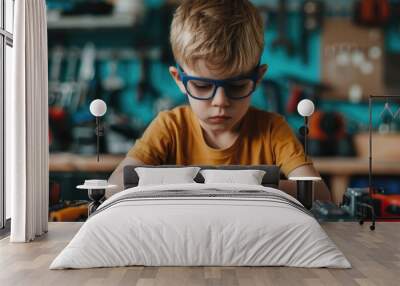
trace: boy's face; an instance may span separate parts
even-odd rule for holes
[[[202,127],[213,132],[219,132],[234,131],[238,126],[241,120],[246,113],[250,105],[251,96],[248,96],[242,99],[231,99],[226,96],[224,88],[220,87],[216,90],[215,96],[211,99],[207,100],[199,100],[188,96],[189,104],[199,120]],[[216,70],[210,70],[207,66],[205,60],[197,60],[195,69],[184,65],[182,67],[187,75],[212,79],[218,80],[223,79],[230,78],[248,73],[250,71],[240,71],[236,74],[226,74],[220,73]],[[180,78],[177,68],[172,66],[168,69],[181,91],[186,95],[186,90],[183,83]],[[265,64],[259,67],[259,75],[257,83],[261,80],[267,68]]]

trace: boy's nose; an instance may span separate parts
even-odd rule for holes
[[[212,105],[215,106],[229,106],[229,98],[226,96],[225,91],[223,87],[218,87],[216,91],[216,93],[212,100]]]

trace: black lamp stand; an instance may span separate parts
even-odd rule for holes
[[[97,139],[97,162],[99,162],[99,152],[100,136],[103,136],[104,134],[104,129],[102,125],[101,124],[100,117],[96,117],[96,129],[95,131]]]
[[[307,209],[311,209],[312,208],[313,200],[313,184],[314,184],[313,180],[297,180],[297,198]],[[307,142],[309,130],[308,126],[309,120],[308,121],[308,116],[304,116],[304,126],[301,127],[299,131],[302,136],[303,136],[304,140],[303,142],[304,150],[305,161],[309,160],[308,159],[308,146]]]

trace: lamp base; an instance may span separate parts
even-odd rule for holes
[[[313,185],[314,181],[312,180],[298,180],[297,183],[297,198],[304,206],[306,208],[309,210],[313,207],[312,206],[314,198]]]
[[[88,189],[88,197],[93,201],[89,204],[88,209],[88,216],[89,216],[96,211],[103,201],[105,197],[105,189]]]

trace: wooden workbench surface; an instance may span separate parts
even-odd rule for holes
[[[77,171],[84,172],[112,172],[124,157],[123,155],[119,155],[101,154],[99,157],[99,162],[97,162],[97,156],[89,155],[84,155],[69,153],[50,153],[49,168],[49,172],[73,172]]]
[[[363,175],[368,174],[369,166],[368,159],[364,159],[356,157],[336,157],[331,158],[313,158],[314,165],[318,171],[322,174],[326,173],[326,174],[349,175]],[[400,161],[397,162],[393,161],[390,162],[386,161],[373,161],[372,166],[372,173],[376,175],[396,175],[400,174]]]
[[[350,158],[341,157],[323,158],[313,158],[314,165],[321,175],[326,175],[330,176],[330,188],[332,199],[338,206],[342,202],[343,194],[349,186],[351,176],[356,175],[368,175],[369,167],[367,159],[354,157]],[[99,156],[101,161],[97,162],[97,156],[89,156],[67,153],[50,154],[50,164],[49,168],[51,172],[104,172],[111,173],[115,168],[123,159],[124,155],[110,155],[108,154]],[[400,175],[400,162],[393,162],[373,161],[373,175]]]
[[[49,233],[31,243],[20,243],[10,244],[8,237],[0,241],[0,285],[58,285],[158,285],[240,285],[244,286],[281,285],[381,285],[389,286],[399,285],[400,259],[400,223],[391,222],[383,223],[378,223],[376,231],[369,231],[368,224],[361,226],[353,222],[342,223],[326,223],[322,225],[330,237],[343,252],[352,265],[353,269],[315,269],[280,267],[130,267],[108,268],[77,270],[48,270],[49,265],[52,261],[67,244],[83,223],[58,223],[49,223]]]
[[[88,156],[69,153],[52,153],[50,156],[50,163],[49,170],[55,172],[59,171],[71,172],[75,171],[100,172],[112,172],[118,164],[125,157],[122,155],[112,155],[108,154],[100,155],[100,161],[97,163],[97,157],[92,155]],[[313,158],[314,165],[320,173],[346,175],[358,175],[368,174],[368,160],[355,157],[353,158],[346,158],[342,157],[338,158]],[[373,174],[379,174],[392,175],[400,174],[400,162],[386,162],[378,161],[373,163]]]

